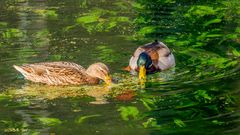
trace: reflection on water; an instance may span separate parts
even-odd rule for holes
[[[148,0],[127,1],[119,0],[115,1],[105,0],[96,1],[90,0],[66,0],[62,1],[48,0],[40,0],[36,1],[30,0],[1,0],[0,5],[0,107],[0,134],[114,134],[232,134],[239,134],[239,93],[239,82],[240,32],[239,7],[240,3],[236,0],[204,1],[186,1],[182,2],[173,0],[152,1]],[[70,61],[78,63],[85,67],[95,62],[104,62],[110,67],[111,73],[116,82],[110,88],[103,85],[58,87],[34,84],[28,82],[12,68],[12,64],[19,65],[26,63],[42,62],[43,61]],[[167,71],[148,76],[148,81],[145,88],[140,88],[137,78],[121,70],[124,66],[128,65],[128,61],[133,52],[139,45],[156,40],[164,41],[172,50],[176,58],[176,68]]]
[[[13,97],[23,98],[25,97],[41,99],[52,100],[59,98],[71,98],[88,96],[96,99],[90,103],[100,104],[107,103],[107,97],[111,96],[111,98],[117,97],[118,96],[128,91],[136,91],[140,86],[138,82],[137,78],[131,76],[116,74],[112,77],[114,78],[114,82],[109,86],[107,86],[103,83],[102,83],[98,85],[93,85],[71,86],[51,86],[40,84],[36,84],[26,81],[26,83],[20,88],[16,89],[16,87],[9,87],[5,92],[5,94],[15,96]],[[119,78],[123,78],[124,79],[119,79]],[[150,77],[149,80],[151,80]]]

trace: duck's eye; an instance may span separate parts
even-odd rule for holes
[[[104,73],[104,70],[100,69],[100,72]]]

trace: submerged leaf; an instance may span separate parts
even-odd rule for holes
[[[63,122],[57,118],[43,117],[38,117],[40,118],[36,118],[44,125],[49,126],[54,126],[59,125]]]

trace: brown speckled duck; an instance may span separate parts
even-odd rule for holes
[[[91,65],[86,69],[79,65],[71,62],[41,62],[43,63],[26,64],[19,66],[14,65],[13,67],[21,73],[26,79],[31,81],[34,82],[42,83],[50,85],[70,85],[91,84],[98,84],[101,78],[108,86],[111,82],[111,79],[109,75],[109,70],[107,66],[105,64],[101,63],[95,63]]]
[[[154,73],[160,71],[166,70],[174,66],[175,66],[175,60],[174,56],[168,47],[163,43],[156,40],[154,42],[146,44],[142,46],[138,47],[132,56],[129,62],[129,66],[124,69],[134,74],[137,72],[139,72],[139,79],[146,79],[146,74],[150,73]]]

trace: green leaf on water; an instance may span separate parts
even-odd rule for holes
[[[18,38],[23,37],[23,32],[21,30],[14,28],[10,28],[8,29],[4,32],[2,34],[3,38],[7,39],[14,38]]]
[[[220,34],[207,34],[206,37],[212,38],[221,37],[224,35]]]
[[[238,61],[236,60],[234,61],[228,62],[226,65],[226,67],[233,67],[237,65],[238,63]],[[238,57],[239,57],[239,56],[238,55]]]
[[[87,16],[78,17],[76,20],[76,22],[79,24],[85,24],[90,23],[97,22],[99,18],[99,16],[95,15],[89,15]]]
[[[34,11],[35,13],[44,17],[47,17],[53,19],[57,19],[58,15],[55,10],[50,10],[42,9],[38,9]]]
[[[182,127],[186,127],[186,125],[182,120],[178,119],[174,119],[174,122],[177,126]]]
[[[203,26],[205,27],[215,23],[219,23],[223,20],[221,19],[216,18],[218,19],[213,19],[205,23],[204,24]]]
[[[224,37],[227,39],[234,39],[238,38],[238,35],[236,34],[228,34]]]
[[[145,129],[146,128],[160,128],[161,126],[157,124],[157,120],[154,118],[149,118],[147,121],[142,123]]]
[[[217,120],[213,120],[212,123],[218,125],[222,125],[226,123],[224,122],[222,122]]]
[[[168,36],[165,40],[166,43],[173,43],[177,41],[177,37],[175,36]]]
[[[63,28],[64,31],[68,31],[76,27],[76,25],[72,25],[68,26],[65,26],[67,27]]]
[[[56,19],[58,16],[58,15],[55,10],[46,10],[45,15],[50,18]]]
[[[145,107],[149,110],[155,109],[156,107],[154,99],[146,98],[144,98],[140,100],[142,101],[142,102]]]
[[[119,22],[129,22],[129,17],[121,16],[117,17],[113,17],[109,18],[111,20]]]
[[[139,36],[140,35],[144,35],[152,33],[155,31],[156,27],[152,26],[147,26],[142,28],[138,31]]]
[[[107,24],[107,28],[106,29],[108,30],[116,26],[117,24],[117,22],[113,21],[108,23]]]
[[[137,119],[139,114],[139,111],[136,107],[132,106],[128,106],[124,107],[126,106],[121,106],[118,110],[120,113],[122,119],[126,121],[128,121],[131,116],[133,119]]]
[[[79,124],[83,123],[85,121],[90,118],[102,116],[103,115],[96,114],[94,115],[92,115],[82,116],[76,119],[75,122]]]
[[[208,91],[202,90],[196,90],[198,91],[194,92],[195,96],[194,97],[199,101],[203,100],[202,99],[206,102],[211,100],[213,98],[209,96],[207,92]]]
[[[37,118],[43,125],[48,126],[54,126],[59,125],[63,122],[57,118],[44,117],[40,117],[38,118]]]
[[[136,2],[132,2],[132,6],[137,9],[143,9],[143,5],[139,4],[141,3]]]
[[[198,6],[193,6],[189,9],[187,14],[185,14],[185,17],[193,17],[193,16],[197,18],[198,18],[208,15],[214,15],[218,13],[216,12],[220,9],[214,9],[214,8],[210,6],[196,5]]]
[[[234,48],[233,47],[232,53],[233,55],[239,57],[240,55],[240,51],[238,51]]]

